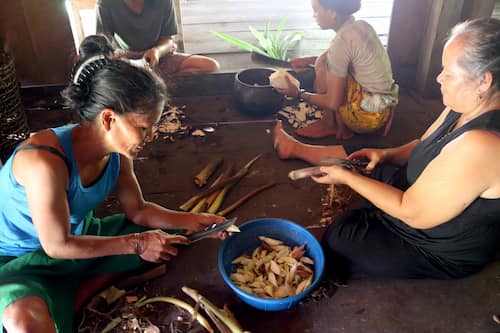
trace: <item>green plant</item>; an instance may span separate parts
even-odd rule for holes
[[[212,34],[233,44],[245,50],[257,53],[272,58],[280,60],[287,60],[286,57],[288,51],[292,44],[293,44],[301,39],[304,32],[295,32],[282,36],[282,31],[288,15],[287,12],[281,19],[274,35],[270,30],[270,22],[267,22],[263,32],[258,31],[253,27],[249,25],[249,30],[256,39],[260,47],[256,46],[249,42],[222,32],[212,31]]]

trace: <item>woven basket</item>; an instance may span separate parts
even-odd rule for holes
[[[0,50],[0,160],[5,161],[11,154],[18,144],[29,136],[29,131],[26,118],[21,99],[19,86],[17,80],[14,62],[12,57],[4,51]]]

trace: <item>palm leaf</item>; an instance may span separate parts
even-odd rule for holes
[[[262,49],[266,51],[271,43],[265,36],[265,35],[257,30],[251,26],[249,26],[249,29],[253,36],[255,37],[262,48]]]
[[[282,36],[283,29],[289,13],[285,13],[279,23],[276,31],[273,35],[270,31],[270,21],[267,22],[262,33],[250,25],[249,30],[258,43],[260,48],[248,42],[228,34],[212,31],[212,34],[248,51],[253,52],[279,60],[286,60],[286,57],[288,50],[292,44],[300,40],[305,32],[294,32],[283,37]]]
[[[266,52],[263,50],[246,41],[228,34],[215,31],[211,31],[212,34],[233,44],[234,45],[239,47],[250,52],[255,52],[261,54],[266,55]]]
[[[275,39],[277,41],[281,40],[280,39],[281,33],[285,23],[287,19],[288,13],[285,13],[281,20],[280,21],[276,32]]]

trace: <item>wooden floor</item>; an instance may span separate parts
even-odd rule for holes
[[[178,258],[167,264],[167,274],[140,286],[140,296],[175,296],[189,302],[180,290],[183,285],[195,288],[219,306],[227,304],[246,330],[256,333],[343,333],[347,332],[394,333],[455,333],[459,332],[482,333],[500,332],[500,326],[493,321],[492,316],[500,312],[500,266],[498,261],[490,265],[482,272],[468,278],[452,281],[420,280],[374,280],[370,279],[349,281],[347,286],[331,289],[329,294],[318,301],[308,300],[287,311],[272,313],[258,311],[241,302],[225,284],[218,271],[217,254],[220,242],[215,240],[205,240],[182,250]],[[174,209],[199,190],[191,180],[208,158],[219,156],[238,167],[257,155],[262,155],[252,168],[252,172],[241,181],[228,196],[227,203],[258,186],[273,180],[277,185],[253,198],[231,215],[239,217],[239,223],[262,217],[276,217],[288,219],[304,226],[318,223],[321,213],[320,199],[326,188],[309,180],[291,181],[287,178],[287,172],[295,168],[307,166],[305,162],[294,160],[281,161],[275,154],[271,142],[272,117],[251,118],[238,110],[231,95],[233,76],[230,72],[204,75],[182,76],[169,81],[172,105],[184,106],[187,117],[185,123],[195,129],[210,125],[216,130],[205,137],[187,136],[171,142],[161,137],[148,145],[135,164],[136,174],[141,184],[145,198]],[[369,144],[378,143],[397,145],[418,137],[443,108],[439,100],[427,100],[403,91],[395,116],[393,127],[388,136],[356,136],[348,142]],[[28,108],[28,118],[32,130],[65,124],[71,117],[70,113],[61,109],[45,110]],[[121,212],[115,201],[109,200],[99,210],[99,214]],[[311,144],[334,144],[338,141],[331,139],[311,140]],[[314,229],[314,234],[319,238],[325,229]],[[173,308],[165,308],[162,317],[166,317]],[[46,96],[47,105],[58,105]]]

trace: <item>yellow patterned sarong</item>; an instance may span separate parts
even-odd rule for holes
[[[345,125],[352,131],[359,134],[372,133],[383,127],[389,120],[393,111],[393,106],[388,107],[379,112],[369,112],[362,109],[360,105],[366,93],[358,82],[357,83],[349,73],[347,76],[347,96],[344,104],[340,106],[339,111],[338,111],[341,118]]]

